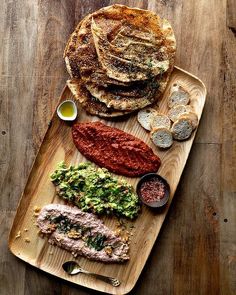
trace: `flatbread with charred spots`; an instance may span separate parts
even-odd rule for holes
[[[87,111],[92,114],[100,112],[100,108],[104,103],[112,113],[112,117],[120,115],[120,111],[132,111],[143,108],[154,103],[160,98],[166,87],[171,73],[173,69],[176,47],[176,43],[173,31],[168,21],[161,18],[153,12],[136,8],[130,8],[126,6],[116,4],[101,9],[85,17],[78,26],[70,38],[65,49],[64,56],[68,72],[72,78],[80,79],[83,84],[95,99],[103,104],[101,105],[96,103],[91,109],[87,107]],[[97,105],[98,111],[93,110]]]

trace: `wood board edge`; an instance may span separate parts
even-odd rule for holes
[[[41,144],[31,167],[29,175],[25,186],[22,194],[19,201],[9,235],[8,242],[8,246],[12,254],[31,265],[36,267],[44,271],[62,279],[71,282],[70,280],[59,276],[55,273],[47,271],[44,267],[40,267],[28,261],[19,255],[14,249],[14,226],[16,222],[16,217],[20,208],[24,194],[26,188],[33,169],[39,153],[40,153],[42,145],[48,132],[49,132],[50,124],[46,131]],[[202,87],[203,91],[202,97],[204,97],[203,102],[203,109],[202,107],[201,116],[205,104],[206,98],[206,93],[207,93],[205,85],[199,78],[184,70],[180,68],[175,66],[175,69],[191,77],[200,83],[201,87]],[[145,259],[143,266],[139,270],[132,284],[126,283],[127,287],[128,288],[124,288],[122,294],[127,294],[133,289],[137,282],[146,264],[147,259]],[[72,283],[86,287],[91,289],[105,292],[102,288],[93,288],[93,284],[85,284],[72,282]],[[160,231],[160,230],[156,233],[153,245],[147,253],[147,257],[148,258],[152,250]],[[162,226],[167,215],[174,196],[173,194],[165,214],[164,219],[161,226]],[[63,95],[67,88],[66,84],[63,89],[59,98],[59,102],[62,99]],[[197,128],[194,134],[192,142],[190,148],[189,153],[190,153],[198,128]],[[118,292],[113,292],[110,294],[120,294],[119,288],[115,289]],[[54,110],[50,122],[53,118],[56,110]],[[184,167],[186,165],[188,157],[185,162]],[[178,183],[179,183],[182,174],[181,173]]]

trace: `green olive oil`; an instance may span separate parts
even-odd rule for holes
[[[72,103],[68,101],[68,102],[63,103],[60,108],[60,113],[61,111],[62,116],[67,117],[71,117],[73,116],[75,111],[74,110],[73,104]]]

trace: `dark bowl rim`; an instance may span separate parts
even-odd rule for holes
[[[160,208],[166,205],[169,199],[170,195],[170,186],[166,179],[160,175],[156,173],[148,173],[144,175],[139,179],[139,180],[136,187],[136,192],[139,198],[142,202],[143,203],[149,207],[154,208]],[[166,190],[165,196],[159,201],[157,201],[149,203],[144,200],[140,192],[140,188],[143,182],[152,177],[154,177],[162,181],[165,186]]]

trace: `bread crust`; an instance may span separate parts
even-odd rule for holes
[[[194,131],[196,129],[198,125],[198,120],[199,122],[197,114],[194,112],[189,112],[187,113],[186,113],[180,116],[179,118],[188,119],[190,120],[192,125]]]

